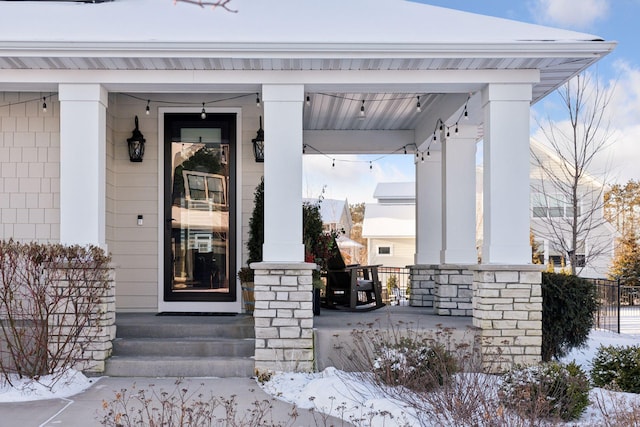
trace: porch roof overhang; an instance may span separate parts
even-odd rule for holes
[[[156,0],[120,0],[93,6],[51,2],[37,4],[37,13],[46,16],[37,31],[20,23],[32,18],[36,6],[27,2],[0,2],[0,90],[56,91],[59,83],[100,83],[110,91],[145,93],[259,93],[263,84],[302,84],[310,98],[310,108],[305,109],[305,141],[319,131],[333,131],[335,138],[323,137],[324,149],[335,153],[346,152],[342,131],[390,131],[377,137],[384,140],[403,134],[408,143],[427,139],[438,119],[451,119],[468,102],[470,117],[481,123],[479,99],[468,100],[469,96],[491,83],[531,83],[535,103],[613,50],[616,44],[592,35],[561,30],[399,0],[329,0],[322,2],[295,0],[247,4],[242,0],[233,0],[240,11],[234,14]],[[363,99],[367,104],[367,118],[360,121],[355,113]],[[377,149],[375,144],[368,144],[368,152],[388,152],[388,147]],[[423,112],[416,115],[416,96],[420,96]],[[143,26],[138,17],[146,13],[151,16]],[[366,24],[356,24],[366,16]],[[350,138],[370,138],[361,134]]]

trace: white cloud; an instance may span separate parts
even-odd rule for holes
[[[578,2],[575,0],[534,0],[534,12],[537,16],[540,22],[575,28],[587,28],[593,24],[596,20],[601,19],[608,14],[610,6],[610,0],[581,0]]]
[[[324,198],[335,199],[347,199],[350,204],[362,202],[374,202],[373,195],[376,185],[380,182],[392,182],[415,181],[415,171],[412,155],[392,155],[381,158],[377,156],[363,156],[347,155],[335,156],[335,167],[332,167],[333,158],[320,155],[308,155],[303,157],[303,197],[318,197],[325,187]]]

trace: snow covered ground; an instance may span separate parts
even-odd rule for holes
[[[418,425],[413,411],[401,402],[387,397],[374,386],[366,382],[362,375],[355,375],[329,368],[322,372],[311,374],[283,373],[276,374],[271,380],[263,385],[263,389],[270,394],[288,402],[296,404],[299,408],[314,408],[318,411],[329,414],[348,421],[360,419],[361,425],[380,426],[388,427],[393,426]],[[609,332],[593,330],[590,335],[588,344],[585,348],[573,351],[562,361],[567,362],[574,360],[586,371],[591,370],[591,361],[600,345],[640,345],[640,335],[617,334]],[[605,425],[603,415],[596,402],[598,399],[608,411],[613,411],[615,406],[620,404],[620,398],[640,403],[640,396],[626,393],[615,393],[596,388],[591,393],[592,404],[579,421],[566,424],[573,426],[582,426]],[[441,425],[439,421],[433,425]]]
[[[348,421],[357,421],[358,425],[367,426],[395,426],[416,425],[416,415],[412,408],[407,408],[402,402],[390,398],[369,383],[364,375],[347,373],[329,367],[322,372],[313,374],[279,373],[273,376],[271,380],[262,385],[263,390],[277,398],[294,404],[301,408],[314,408],[318,412],[329,414]],[[50,377],[42,377],[40,383],[24,380],[12,379],[13,387],[0,379],[0,402],[14,402],[69,397],[88,389],[95,381],[76,371],[71,371],[52,386]],[[586,372],[591,369],[591,361],[600,345],[640,345],[640,335],[618,334],[602,331],[592,331],[587,347],[572,352],[564,361],[576,360]],[[573,426],[582,426],[605,425],[604,416],[595,401],[599,400],[606,410],[613,411],[623,397],[629,402],[634,401],[640,405],[640,396],[626,393],[614,393],[595,388],[590,395],[593,403],[578,422],[567,424]]]

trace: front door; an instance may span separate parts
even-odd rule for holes
[[[236,301],[235,258],[235,158],[236,114],[209,114],[203,119],[199,113],[165,113],[164,118],[164,231],[164,302],[199,302],[191,305],[203,312],[202,307],[220,307],[220,304],[205,304]],[[176,307],[189,307],[189,304],[175,304]],[[219,311],[215,309],[203,311]]]

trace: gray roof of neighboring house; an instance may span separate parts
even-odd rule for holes
[[[365,217],[363,223],[362,235],[367,238],[388,236],[401,238],[404,237],[410,238],[415,236],[415,206],[410,204],[395,205],[373,204],[365,204]]]

